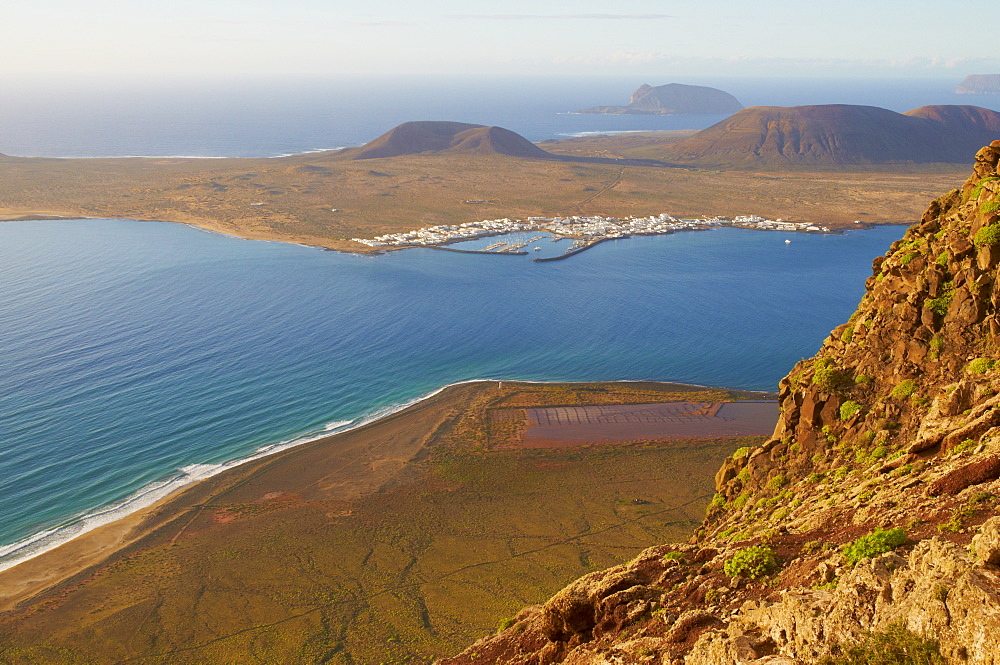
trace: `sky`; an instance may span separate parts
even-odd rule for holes
[[[707,0],[461,0],[239,0],[0,0],[4,22],[0,76],[21,77],[80,75],[115,78],[166,76],[201,78],[226,77],[384,75],[531,75],[676,76],[963,77],[970,73],[1000,73],[1000,50],[987,29],[978,36],[956,3],[939,0]]]

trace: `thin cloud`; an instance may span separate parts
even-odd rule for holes
[[[577,20],[581,19],[590,20],[655,20],[673,18],[673,15],[659,14],[530,14],[461,14],[452,16],[453,18],[470,20]]]
[[[344,21],[349,25],[364,27],[406,27],[415,26],[417,23],[402,21],[390,21]]]

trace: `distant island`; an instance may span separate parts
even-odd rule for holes
[[[968,75],[958,86],[955,92],[958,94],[1000,94],[1000,74],[992,74],[990,75]]]
[[[709,87],[673,83],[654,87],[644,84],[632,93],[629,104],[624,106],[599,106],[579,111],[579,113],[614,114],[663,115],[686,114],[727,114],[736,112],[743,108],[742,104],[732,95],[721,90]]]
[[[734,166],[708,170],[688,153],[694,138],[702,139],[710,129],[679,141],[688,133],[659,132],[565,139],[540,145],[504,128],[445,121],[420,121],[401,124],[362,146],[334,151],[258,159],[200,159],[176,157],[79,159],[0,157],[0,220],[78,217],[173,221],[246,238],[276,240],[352,252],[377,252],[383,250],[354,240],[496,219],[644,217],[667,210],[682,220],[706,213],[733,218],[751,212],[765,219],[805,221],[834,229],[855,228],[854,221],[893,223],[919,214],[925,200],[937,191],[954,187],[963,175],[942,154],[918,181],[894,165],[853,167],[850,162],[739,159],[721,155]],[[939,107],[939,115],[964,114],[972,107]],[[880,111],[919,124],[931,121]],[[847,133],[840,143],[852,137],[850,125],[839,128]],[[768,175],[751,173],[765,167]],[[725,122],[743,117],[743,110]],[[707,154],[705,162],[721,157]]]

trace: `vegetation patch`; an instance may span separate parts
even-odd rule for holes
[[[984,358],[978,358],[969,362],[965,367],[965,371],[970,374],[982,374],[992,369],[995,365],[995,361]]]
[[[848,420],[858,413],[862,407],[860,403],[848,400],[841,404],[839,409],[840,420]]]
[[[924,307],[941,316],[945,315],[954,297],[954,286],[952,281],[948,281],[943,284],[939,295],[935,298],[925,300]]]
[[[893,529],[885,530],[877,527],[871,534],[861,537],[844,547],[843,555],[848,564],[854,565],[859,562],[890,551],[903,544],[907,538],[903,529]]]
[[[976,234],[974,238],[974,243],[977,247],[990,246],[1000,244],[1000,224],[991,224],[981,228]]]
[[[907,629],[901,624],[892,624],[883,632],[870,632],[853,645],[834,645],[834,651],[840,651],[839,655],[828,656],[818,661],[818,665],[944,665],[946,661],[941,656],[938,645],[935,641],[926,639]]]
[[[916,390],[916,384],[914,380],[910,379],[906,379],[897,384],[892,390],[890,394],[892,398],[906,398],[912,396]]]
[[[742,577],[753,579],[775,572],[778,568],[778,563],[773,550],[765,545],[755,545],[741,550],[737,552],[724,563],[724,573],[731,577]]]
[[[994,212],[1000,211],[1000,199],[995,201],[985,202],[980,206],[980,213],[985,214],[990,214]]]

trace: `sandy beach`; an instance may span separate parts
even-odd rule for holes
[[[712,474],[733,449],[760,441],[760,437],[695,437],[689,422],[682,438],[612,443],[597,438],[587,445],[585,428],[577,427],[573,448],[506,447],[519,430],[512,422],[492,415],[542,408],[577,409],[603,405],[643,405],[687,402],[710,403],[767,398],[764,394],[648,382],[589,384],[488,382],[454,384],[379,420],[244,463],[189,486],[144,509],[95,530],[0,573],[0,640],[19,656],[9,662],[185,663],[232,662],[231,654],[261,653],[267,662],[379,662],[390,657],[428,662],[485,633],[514,608],[543,598],[578,575],[620,562],[652,542],[687,539],[713,492]],[[280,625],[281,641],[273,640],[273,627]]]
[[[10,611],[21,601],[61,583],[71,583],[84,578],[96,566],[107,563],[139,546],[145,547],[182,537],[185,532],[197,530],[220,519],[211,509],[212,504],[226,502],[288,505],[320,498],[326,501],[346,501],[376,490],[389,480],[420,451],[428,435],[450,417],[454,416],[471,393],[477,390],[477,384],[460,384],[446,389],[401,411],[350,431],[325,437],[231,469],[219,475],[185,487],[152,505],[87,533],[0,573],[0,611]]]

